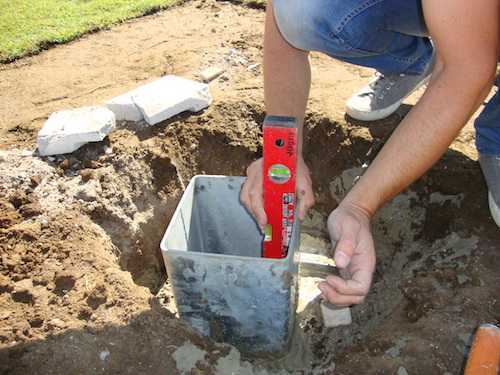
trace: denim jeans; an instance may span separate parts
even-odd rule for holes
[[[283,37],[294,47],[308,51],[319,51],[339,60],[357,65],[373,68],[384,74],[421,74],[431,59],[433,52],[433,46],[429,38],[422,10],[421,0],[273,0],[273,8],[277,25]],[[475,123],[476,133],[476,146],[481,154],[500,155],[500,96],[498,92],[489,102]]]

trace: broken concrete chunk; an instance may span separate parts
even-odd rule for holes
[[[205,82],[209,82],[216,78],[224,72],[224,69],[217,67],[209,67],[200,72],[200,78]]]
[[[84,107],[76,109],[60,111],[52,114],[46,122],[41,130],[38,134],[37,141],[39,154],[43,156],[70,153],[87,143],[101,141],[115,128],[115,115],[109,109],[102,107]]]
[[[212,98],[209,92],[208,85],[174,76],[166,76],[141,88],[137,92],[132,95],[132,99],[137,106],[141,111],[147,123],[151,125],[156,124],[184,111],[198,112],[211,104]]]
[[[341,308],[337,307],[330,303],[322,300],[321,305],[321,312],[323,317],[324,327],[330,328],[345,325],[350,325],[352,322],[352,320],[350,308]]]
[[[138,89],[134,90],[116,97],[106,102],[105,106],[114,113],[117,121],[126,121],[137,122],[143,120],[143,116],[140,110],[133,101],[132,97]]]
[[[144,107],[148,109],[148,115],[151,109],[151,98],[155,99],[162,92],[162,99],[156,99],[156,105],[160,106],[160,110],[172,109],[174,103],[182,102],[185,108],[180,111],[189,110],[198,111],[204,108],[210,104],[211,98],[206,85],[193,81],[174,76],[166,76],[116,97],[106,102],[105,106],[114,113],[117,121],[127,121],[138,122],[144,119]],[[167,100],[162,107],[161,102],[166,96]],[[165,114],[170,117],[180,112],[171,111],[175,114]],[[202,102],[208,102],[202,106],[199,102],[201,97]],[[146,119],[151,126],[153,124]],[[141,103],[140,107],[137,102]],[[191,106],[187,106],[190,102]]]

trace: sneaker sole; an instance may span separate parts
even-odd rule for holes
[[[402,99],[391,105],[382,109],[368,112],[360,111],[346,105],[346,113],[351,117],[357,120],[362,121],[375,121],[384,119],[396,112],[406,98],[428,82],[431,76],[430,74],[423,80],[411,91],[404,97]]]
[[[403,99],[390,106],[382,109],[368,112],[359,111],[353,108],[346,107],[346,111],[347,115],[348,115],[356,120],[363,121],[374,121],[381,120],[388,117],[397,111],[401,105],[404,99]]]

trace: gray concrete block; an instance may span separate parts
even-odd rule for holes
[[[43,156],[70,153],[87,143],[101,141],[115,128],[115,114],[105,107],[83,107],[77,109],[60,111],[53,113],[45,123],[43,127],[38,134],[37,140],[38,150],[39,154]]]
[[[352,322],[352,318],[350,308],[341,308],[337,307],[330,303],[326,301],[322,301],[320,305],[324,324],[325,327],[330,328],[345,325],[350,325]]]

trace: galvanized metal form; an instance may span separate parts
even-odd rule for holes
[[[274,353],[285,351],[293,331],[297,292],[297,265],[294,261],[294,254],[299,244],[299,232],[298,221],[294,226],[290,249],[285,259],[267,259],[261,257],[263,235],[253,219],[238,199],[244,178],[223,176],[195,176],[190,182],[165,233],[160,245],[180,317],[203,334],[218,341],[230,343],[247,354]]]

